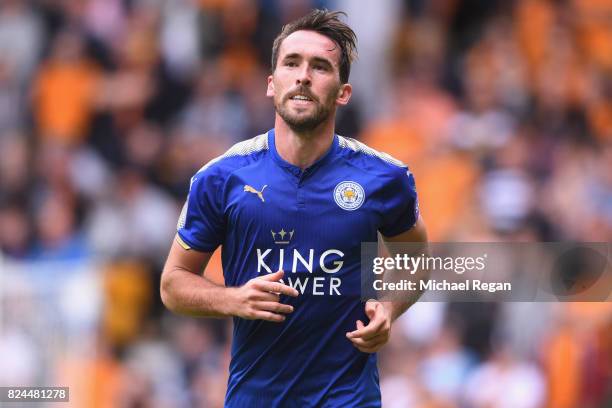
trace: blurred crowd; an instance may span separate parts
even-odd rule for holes
[[[272,42],[282,25],[316,7],[344,10],[359,39],[359,58],[352,68],[353,100],[338,114],[337,133],[358,139],[407,163],[415,175],[421,210],[432,241],[572,241],[611,242],[612,232],[612,1],[608,0],[384,0],[368,2],[345,0],[1,0],[0,5],[0,373],[0,385],[70,385],[73,406],[102,407],[217,407],[223,404],[229,357],[231,321],[178,318],[165,312],[158,295],[159,278],[191,176],[204,164],[236,142],[264,132],[273,126],[274,110],[265,93]],[[390,344],[379,354],[384,407],[454,408],[591,408],[612,406],[612,303],[419,303],[396,323]],[[217,255],[206,272],[218,279],[221,265]]]

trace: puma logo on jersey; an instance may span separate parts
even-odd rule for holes
[[[244,192],[249,192],[255,194],[260,198],[262,202],[265,202],[263,195],[263,192],[267,185],[264,185],[261,190],[261,191],[256,190],[256,189],[249,185],[245,185],[244,188]]]

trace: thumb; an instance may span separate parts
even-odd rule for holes
[[[279,270],[279,271],[265,275],[261,276],[260,279],[268,281],[278,281],[283,278],[284,272],[283,270]]]
[[[376,313],[376,310],[379,304],[378,302],[371,302],[371,301],[366,303],[365,308],[365,313],[370,320],[373,319]]]

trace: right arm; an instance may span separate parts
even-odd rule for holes
[[[202,275],[212,255],[212,252],[202,252],[192,249],[186,250],[174,239],[161,277],[160,292],[162,301],[167,308],[176,313],[199,317],[220,317],[235,316],[247,319],[259,319],[277,322],[281,322],[285,320],[284,314],[293,312],[293,307],[279,302],[279,294],[298,296],[297,290],[279,282],[283,275],[282,271],[249,280],[246,284],[240,287],[227,287],[216,284]]]

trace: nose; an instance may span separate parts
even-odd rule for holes
[[[303,64],[306,66],[303,66],[301,70],[300,70],[296,80],[296,85],[309,86],[311,85],[311,75],[310,70],[307,64]]]

